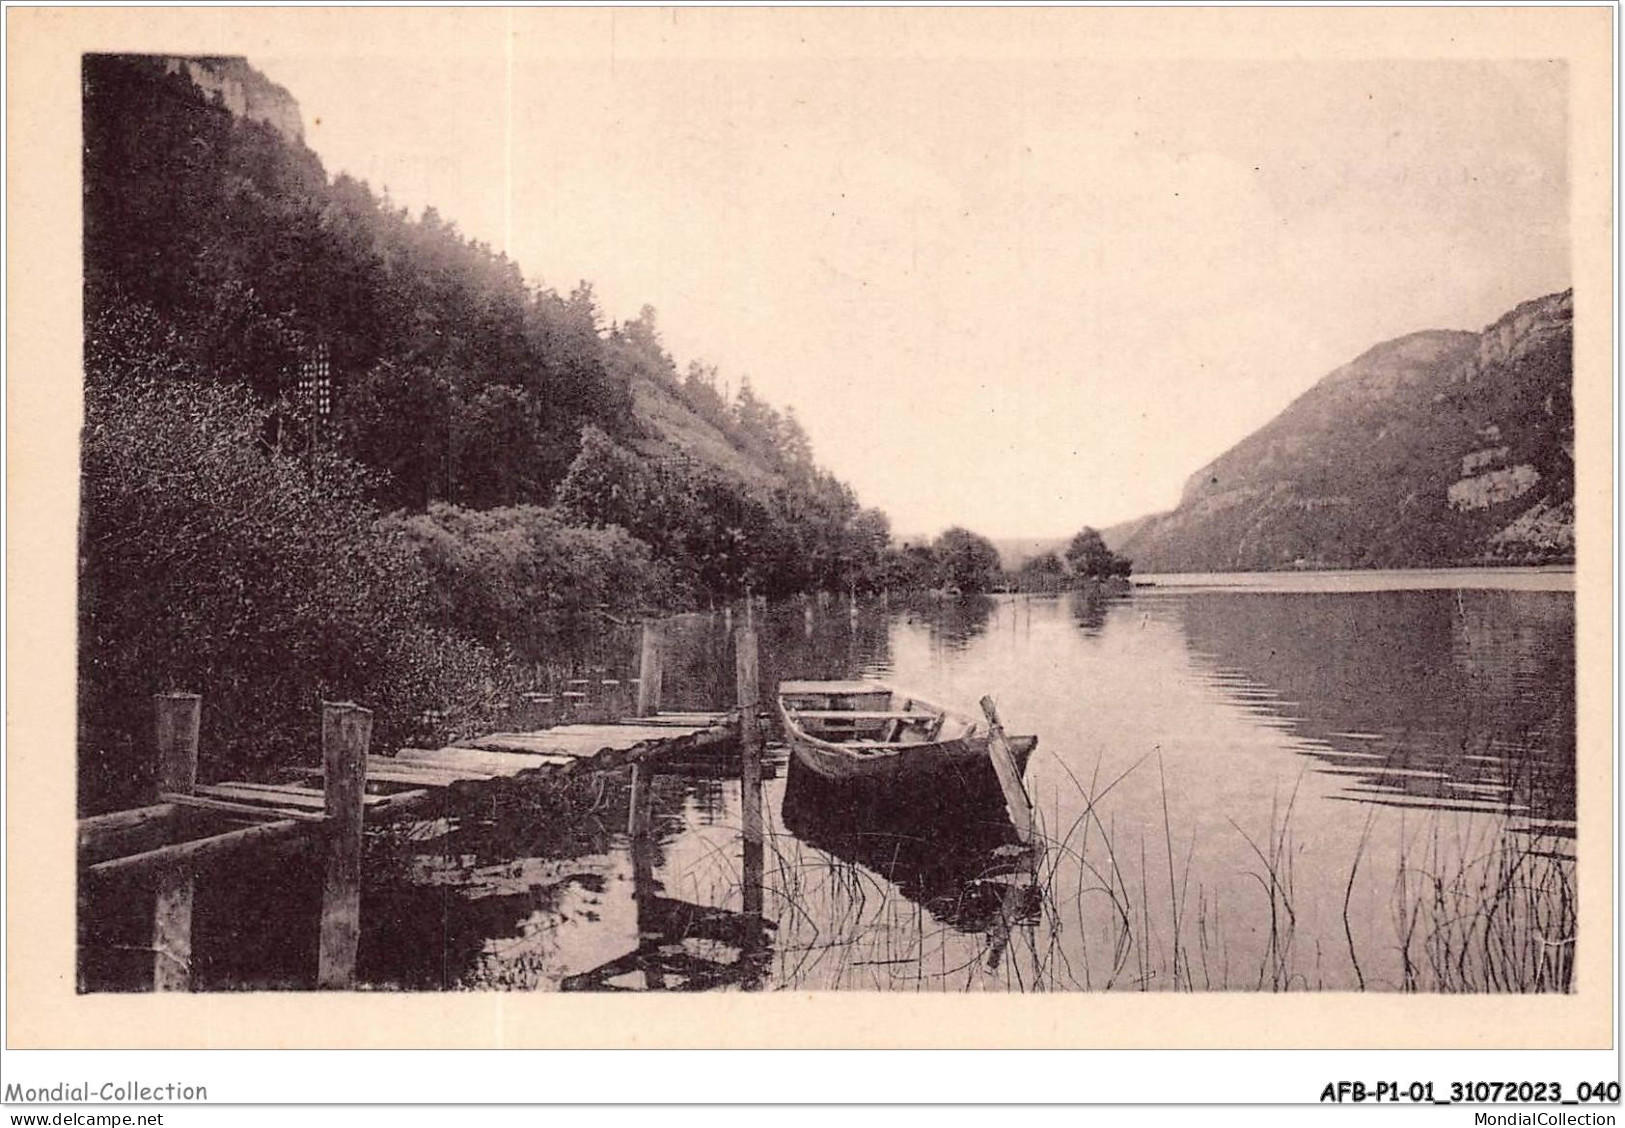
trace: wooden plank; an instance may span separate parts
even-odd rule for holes
[[[491,750],[462,745],[458,745],[430,751],[430,757],[442,757],[459,766],[467,766],[488,772],[493,776],[509,776],[548,767],[562,766],[571,762],[570,758],[555,754],[530,751]]]
[[[448,747],[439,750],[411,749],[402,750],[396,758],[409,763],[454,770],[468,769],[482,778],[511,777],[527,772],[564,765],[572,762],[568,757],[494,752],[458,747]]]
[[[617,723],[573,722],[530,733],[500,733],[491,735],[498,738],[513,738],[541,742],[562,737],[590,736],[619,741],[636,738],[635,734],[645,730],[633,725]],[[647,730],[656,738],[668,736],[667,726],[648,726]]]
[[[78,865],[85,866],[123,855],[154,848],[165,843],[172,831],[172,820],[177,808],[168,802],[78,820],[77,826]]]
[[[668,722],[720,723],[734,715],[734,711],[729,709],[713,710],[697,709],[685,710],[672,709],[644,717],[628,717],[618,723]]]
[[[300,820],[319,823],[325,821],[325,816],[319,813],[287,808],[234,802],[197,795],[179,795],[164,793],[160,797],[176,806],[241,817],[280,818]]]
[[[625,747],[630,743],[681,739],[685,737],[696,737],[711,733],[719,736],[726,735],[727,727],[720,725],[688,724],[669,724],[639,725],[624,723],[598,725],[578,724],[564,725],[535,735],[544,740],[567,740],[573,743],[578,738],[584,737],[601,739],[609,746]]]
[[[367,762],[367,782],[391,783],[434,788],[446,787],[458,783],[475,783],[497,777],[493,773],[484,773],[466,769],[460,770],[434,767],[424,764],[408,763],[389,756],[369,756]],[[303,778],[321,780],[324,774],[323,769],[315,768],[302,772]],[[377,798],[390,798],[386,795]]]
[[[88,878],[139,881],[153,874],[178,869],[189,870],[230,857],[242,850],[266,846],[317,833],[310,823],[287,819],[167,846],[137,854],[113,859],[90,866],[84,871]]]
[[[538,739],[528,744],[535,750],[549,752],[558,746],[580,747],[586,742],[596,741],[601,748],[623,750],[641,743],[679,740],[702,735],[709,730],[699,726],[657,726],[639,727],[628,725],[570,725],[557,728],[537,735]]]
[[[178,868],[162,873],[155,895],[153,932],[154,992],[190,991],[191,987],[192,926],[194,879],[191,870]],[[187,794],[194,790],[197,769],[201,698],[191,693],[166,693],[155,697],[156,730],[160,789],[166,793]]]
[[[324,789],[301,782],[268,783],[264,782],[231,780],[208,786],[227,786],[238,789],[264,792],[276,795],[292,794],[321,799],[324,795]],[[320,775],[323,769],[318,769],[316,774]]]
[[[577,736],[600,736],[608,740],[612,739],[608,734],[622,731],[613,726],[567,725],[551,729],[525,733],[494,733],[458,743],[455,747],[482,751],[524,755],[552,756],[554,745],[561,743],[572,744]],[[628,744],[636,742],[636,737],[621,736],[619,743]]]
[[[302,810],[325,811],[326,802],[322,792],[300,788],[281,790],[269,787],[258,787],[232,781],[226,783],[200,786],[195,789],[197,794],[214,798],[248,804],[258,803],[268,805],[273,804]],[[383,797],[374,795],[364,796],[364,802],[369,804],[381,801]]]
[[[372,726],[372,712],[351,703],[323,703],[322,740],[328,848],[320,927],[317,979],[317,988],[347,990],[353,986],[360,929],[360,903],[366,764]]]
[[[914,711],[814,710],[793,709],[789,710],[797,719],[818,720],[840,720],[845,719],[874,722],[897,721],[926,723],[938,721],[942,714]]]
[[[274,797],[295,796],[304,799],[325,800],[325,789],[296,783],[280,784],[271,784],[241,781],[227,781],[221,784],[208,786],[225,786],[250,791],[261,792]],[[368,794],[363,798],[368,804],[382,801],[382,796]]]
[[[602,757],[611,759],[637,751],[649,751],[645,746],[664,742],[647,738],[627,740],[616,742],[592,735],[562,737],[549,744],[549,759],[568,762],[576,760],[590,760]],[[674,747],[678,745],[678,739],[670,739],[670,744]],[[498,756],[503,753],[491,753]]]
[[[404,774],[420,778],[427,783],[430,777],[439,776],[446,777],[445,782],[460,781],[464,782],[497,777],[495,773],[484,773],[466,769],[457,770],[444,768],[437,768],[427,764],[405,761],[396,756],[370,756],[368,760],[369,779],[385,779],[384,773]],[[418,779],[401,779],[394,782],[416,782]]]
[[[375,768],[369,764],[368,781],[399,784],[422,788],[442,789],[456,783],[472,783],[491,778],[480,773],[472,774],[446,770],[438,770],[425,767]],[[393,800],[396,796],[390,795],[386,799]]]

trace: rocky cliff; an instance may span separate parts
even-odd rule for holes
[[[237,117],[266,123],[292,143],[303,144],[303,125],[299,104],[284,87],[272,82],[240,56],[199,56],[195,57],[168,57],[163,60],[166,73],[183,74],[207,97],[219,103]]]
[[[1395,567],[1567,560],[1573,556],[1572,290],[1523,303],[1481,332],[1427,331],[1385,342],[1329,374],[1268,424],[1189,478],[1177,509],[1125,530],[1119,549],[1135,560],[1137,572],[1270,569],[1296,567]]]

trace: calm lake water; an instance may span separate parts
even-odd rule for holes
[[[627,780],[607,775],[547,801],[521,792],[401,829],[371,850],[360,971],[373,986],[410,988],[947,990],[1566,989],[1573,949],[1575,676],[1572,574],[1471,572],[1156,578],[1121,595],[1004,596],[935,602],[786,605],[758,613],[764,697],[780,678],[876,677],[972,712],[982,693],[995,697],[1008,730],[1041,738],[1026,775],[1048,848],[1027,866],[945,825],[930,837],[852,843],[805,811],[786,819],[786,752],[770,747],[761,930],[746,919],[738,782],[714,771],[655,779],[655,835],[643,846],[626,837]],[[689,615],[668,624],[666,707],[727,707],[734,693],[729,623],[720,615]],[[219,965],[220,983],[282,985],[261,951]],[[319,883],[290,876],[287,894],[313,909]],[[240,922],[266,897],[222,914]],[[291,968],[309,953],[282,953]]]

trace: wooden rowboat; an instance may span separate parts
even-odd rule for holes
[[[1016,787],[1037,742],[1037,736],[1004,736],[993,722],[985,722],[879,683],[859,681],[784,681],[778,688],[778,705],[788,745],[798,762],[828,782],[880,790],[953,778],[972,784],[982,781],[1001,786],[989,756],[1002,746],[1014,764]]]

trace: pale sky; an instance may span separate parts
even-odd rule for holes
[[[250,57],[301,102],[309,142],[332,173],[344,169],[416,212],[429,202],[463,231],[509,251],[530,279],[562,290],[591,279],[608,319],[628,319],[649,302],[680,368],[699,358],[800,415],[820,459],[911,535],[959,523],[993,537],[1062,535],[1171,507],[1186,477],[1270,418],[1324,374],[1381,340],[1424,328],[1478,329],[1520,301],[1569,286],[1565,69],[1549,63],[1042,62],[874,59],[505,61],[499,46],[483,60],[464,42],[456,55],[399,57]]]

